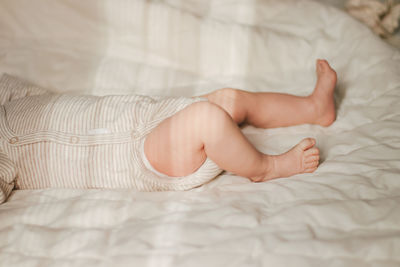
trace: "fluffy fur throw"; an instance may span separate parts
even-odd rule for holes
[[[346,8],[348,12],[353,16],[367,25],[377,34],[385,38],[386,38],[393,34],[399,25],[400,11],[400,3],[395,4],[394,0],[389,0],[384,2],[377,0],[348,0],[346,4]]]

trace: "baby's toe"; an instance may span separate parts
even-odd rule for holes
[[[315,155],[319,155],[319,149],[317,147],[313,147],[304,152],[305,157],[309,157]]]
[[[311,149],[316,143],[316,140],[313,138],[306,138],[302,140],[298,145],[299,148],[304,151]]]
[[[307,163],[314,162],[314,161],[318,162],[319,160],[319,155],[311,155],[307,157],[306,156],[305,163]]]
[[[311,162],[305,164],[305,169],[316,168],[318,166],[319,162],[318,161],[315,161]]]

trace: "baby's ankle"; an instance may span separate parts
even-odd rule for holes
[[[263,154],[263,164],[260,169],[260,173],[256,176],[250,177],[250,180],[254,182],[262,182],[275,178],[276,162],[276,156],[266,155],[268,154]]]
[[[324,95],[322,96],[314,93],[307,97],[308,102],[309,100],[311,124],[317,124],[323,126],[330,126],[336,119],[336,115],[334,99],[333,94],[330,96]]]

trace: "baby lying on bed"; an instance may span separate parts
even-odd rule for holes
[[[149,97],[136,95],[124,96],[73,96],[52,93],[8,75],[3,75],[0,82],[0,203],[6,200],[12,189],[34,189],[54,187],[75,188],[134,188],[141,191],[185,190],[199,186],[216,177],[223,169],[257,182],[265,181],[279,177],[287,177],[295,174],[315,171],[319,162],[319,153],[313,138],[306,138],[286,153],[274,156],[261,153],[245,138],[238,125],[245,122],[261,128],[281,127],[308,123],[329,126],[335,119],[335,109],[333,95],[336,82],[336,73],[325,60],[317,60],[318,81],[312,94],[306,97],[275,93],[254,93],[228,88],[217,90],[209,94],[192,98],[181,97],[173,98]]]

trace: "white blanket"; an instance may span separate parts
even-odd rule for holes
[[[188,192],[141,193],[124,190],[77,190],[59,189],[14,191],[8,202],[0,206],[0,266],[297,266],[400,266],[400,53],[382,42],[363,25],[338,10],[309,1],[212,0],[116,1],[109,0],[63,1],[39,0],[1,0],[0,5],[0,72],[7,72],[48,88],[65,92],[100,94],[196,95],[226,86],[255,91],[273,91],[304,95],[311,93],[315,82],[315,59],[326,58],[337,71],[339,80],[336,97],[338,120],[329,128],[308,125],[266,130],[247,127],[243,131],[262,152],[281,153],[306,136],[315,137],[322,154],[321,165],[315,173],[298,175],[255,185],[243,178],[226,173],[207,185]]]

